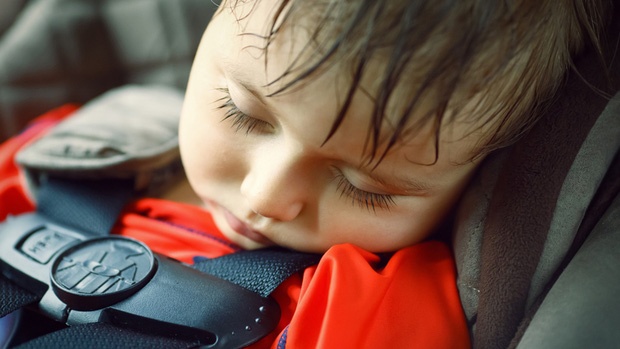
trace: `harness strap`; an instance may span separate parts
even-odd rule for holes
[[[93,323],[76,326],[73,326],[62,329],[34,339],[14,347],[14,349],[82,349],[86,348],[109,349],[129,348],[136,349],[171,348],[195,348],[201,346],[200,342],[183,340],[125,329],[105,323]]]
[[[20,287],[9,280],[5,279],[4,277],[0,277],[0,317],[6,316],[14,311],[34,303],[41,299],[40,297]]]
[[[198,261],[192,266],[200,271],[220,278],[241,286],[264,297],[269,295],[284,281],[291,275],[319,262],[320,255],[308,253],[295,252],[279,248],[269,248],[256,251],[243,251],[217,258]]]
[[[100,236],[108,235],[112,227],[116,221],[124,205],[134,194],[133,188],[134,184],[133,180],[125,179],[77,180],[62,179],[55,177],[44,177],[37,193],[37,211],[51,219],[65,225],[87,231]]]

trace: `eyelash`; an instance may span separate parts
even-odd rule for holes
[[[225,109],[225,114],[222,122],[232,118],[231,127],[237,132],[244,130],[246,135],[255,131],[258,132],[266,131],[272,127],[269,123],[249,116],[240,110],[238,108],[232,99],[227,88],[219,88],[218,90],[226,94],[224,97],[218,100],[223,102],[217,109]]]
[[[376,208],[378,207],[389,211],[395,204],[394,195],[372,193],[355,187],[344,175],[339,169],[335,169],[335,175],[334,179],[337,183],[337,188],[340,193],[341,197],[345,196],[350,198],[352,206],[357,204],[360,208],[365,208],[370,211],[376,212]]]

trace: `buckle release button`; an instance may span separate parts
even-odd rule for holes
[[[42,227],[31,234],[30,234],[22,244],[20,250],[23,253],[39,263],[44,264],[48,263],[57,251],[66,246],[70,243],[75,241],[76,239],[70,236],[45,227]]]

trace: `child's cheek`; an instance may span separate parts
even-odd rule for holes
[[[214,199],[218,196],[223,195],[222,190],[231,188],[238,185],[243,178],[245,168],[244,153],[231,135],[232,131],[225,123],[219,121],[218,116],[205,115],[204,119],[190,125],[181,134],[181,147],[184,165],[189,181],[200,196]]]

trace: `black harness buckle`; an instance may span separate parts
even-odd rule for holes
[[[238,285],[201,272],[179,262],[153,252],[141,242],[120,236],[99,237],[56,224],[39,213],[30,213],[10,218],[0,225],[0,270],[5,277],[41,297],[37,308],[43,313],[58,321],[71,325],[102,322],[146,332],[193,341],[210,348],[239,348],[252,344],[272,331],[280,319],[280,307],[271,297],[263,297]]]

